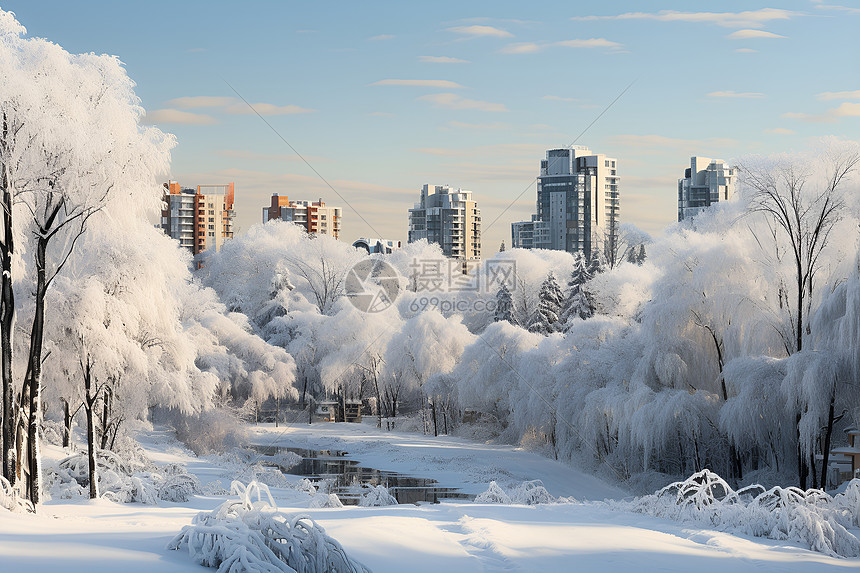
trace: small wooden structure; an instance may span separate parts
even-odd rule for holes
[[[345,400],[326,400],[319,403],[315,411],[314,417],[316,421],[327,422],[349,422],[360,423],[362,419],[361,410],[362,404],[360,400],[350,399]]]
[[[838,469],[840,476],[840,482],[848,480],[854,477],[860,477],[860,440],[857,439],[860,434],[860,429],[854,428],[850,428],[845,430],[848,437],[849,446],[845,447],[835,448],[831,450],[830,466],[834,466]]]

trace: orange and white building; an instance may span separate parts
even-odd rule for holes
[[[201,185],[196,188],[182,188],[178,182],[170,181],[164,184],[164,192],[161,225],[166,234],[179,241],[181,246],[189,249],[196,257],[205,251],[216,252],[220,249],[224,241],[233,238],[233,207],[235,191],[234,183],[218,185]]]
[[[262,214],[263,223],[274,220],[281,220],[294,223],[300,226],[309,233],[329,235],[337,239],[340,231],[342,212],[340,207],[327,206],[321,198],[318,202],[300,201],[290,201],[287,196],[272,195],[270,207],[263,207]]]

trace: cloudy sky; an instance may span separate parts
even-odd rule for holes
[[[528,218],[534,208],[536,175],[545,150],[577,143],[620,160],[622,219],[655,234],[676,218],[676,182],[693,154],[732,160],[747,154],[802,150],[824,134],[860,140],[860,8],[810,1],[778,2],[569,2],[386,2],[188,1],[106,2],[96,1],[0,0],[1,8],[13,11],[32,35],[47,37],[71,51],[118,54],[135,82],[149,121],[178,136],[171,177],[188,186],[235,181],[239,231],[257,223],[273,192],[299,199],[323,199],[344,208],[343,240],[366,236],[406,240],[407,214],[424,182],[471,189],[483,212],[485,255],[494,253],[503,239],[510,245],[510,222]]]

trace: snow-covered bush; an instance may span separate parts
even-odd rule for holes
[[[630,501],[609,503],[612,507],[676,520],[703,523],[716,528],[749,535],[804,543],[811,549],[831,556],[852,557],[860,556],[860,540],[847,529],[860,525],[860,480],[856,479],[849,484],[844,493],[832,497],[822,490],[774,487],[767,490],[758,484],[735,491],[719,475],[703,469],[684,481],[671,484],[652,495],[640,497]]]
[[[364,507],[371,507],[397,505],[398,501],[389,491],[385,486],[381,485],[374,486],[369,485],[362,487],[362,493],[359,500],[359,506]]]
[[[216,452],[222,452],[227,448],[239,446],[245,442],[244,430],[234,414],[224,409],[211,409],[192,416],[177,414],[173,423],[177,438],[196,454],[200,456]],[[205,431],[200,430],[205,427]]]
[[[310,501],[309,508],[338,508],[343,507],[343,504],[339,498],[335,493],[316,493]]]
[[[171,464],[160,470],[141,453],[131,458],[124,458],[108,450],[97,450],[96,455],[98,490],[104,498],[120,503],[130,503],[134,502],[155,505],[160,500],[175,502],[187,502],[193,494],[201,493],[201,485],[197,477],[186,472],[184,467],[177,464]],[[88,460],[86,452],[70,456],[59,461],[56,467],[48,471],[48,480],[52,497],[68,499],[86,495],[86,488],[89,484]]]
[[[511,489],[506,489],[498,485],[496,481],[491,481],[486,491],[476,496],[474,503],[480,503],[517,504],[529,505],[546,504],[556,503],[558,500],[547,491],[540,480],[532,480],[523,482]]]
[[[19,497],[17,492],[6,479],[0,476],[0,507],[12,512],[26,511],[32,513],[36,512],[31,502],[23,498]]]
[[[249,571],[269,573],[283,572],[314,573],[369,573],[368,569],[348,556],[339,543],[325,533],[324,529],[306,515],[289,516],[279,512],[266,485],[253,482],[246,485],[234,480],[230,491],[238,496],[238,500],[228,500],[211,512],[202,512],[167,545],[172,550],[186,549],[193,560],[206,567],[217,567],[219,573],[237,573]]]

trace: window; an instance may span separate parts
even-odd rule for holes
[[[209,221],[210,223],[214,223],[214,217],[209,217]]]
[[[208,228],[211,230],[214,230],[215,226],[210,224],[209,226],[208,224]]]

